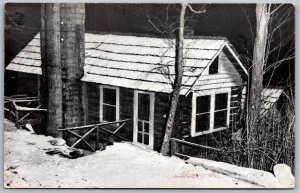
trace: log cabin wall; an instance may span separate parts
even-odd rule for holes
[[[160,151],[162,143],[164,136],[165,126],[167,118],[168,110],[168,103],[170,95],[166,93],[155,93],[155,98],[154,117],[154,150],[159,151]]]
[[[87,124],[95,124],[100,122],[100,84],[90,83],[86,83],[87,87],[87,101]],[[129,119],[133,119],[133,103],[134,91],[133,89],[125,88],[120,87],[120,120]],[[132,141],[133,137],[133,122],[129,120],[118,133],[119,134],[124,137]]]
[[[241,128],[241,122],[244,115],[242,115],[242,107],[241,109],[242,103],[242,99],[241,101],[243,86],[236,86],[231,88],[231,93],[230,110],[230,121],[229,125],[232,129],[234,133],[235,132],[239,129]]]
[[[120,87],[120,120],[128,119],[132,119],[131,121],[127,122],[124,126],[118,133],[119,134],[129,140],[133,141],[133,123],[134,105],[134,91],[133,89]]]
[[[165,128],[169,107],[170,94],[162,93],[156,93],[155,95],[155,99],[154,132],[154,150],[159,151],[161,147],[164,136]],[[191,94],[186,97],[182,95],[180,95],[174,123],[174,128],[172,133],[172,137],[176,138],[181,139],[190,135],[191,115],[191,104],[192,96]]]
[[[212,137],[215,138],[222,135],[218,132],[213,133],[196,137],[191,137],[191,125],[192,93],[186,97],[182,95],[180,96],[174,124],[174,129],[172,135],[172,137],[180,139],[185,139],[189,141],[201,144],[209,145],[215,145],[211,139]],[[154,122],[154,150],[159,151],[161,147],[162,142],[164,135],[164,131],[167,118],[168,110],[168,106],[170,94],[162,93],[155,93]],[[88,101],[88,113],[87,124],[99,123],[100,119],[99,111],[100,103],[100,91],[99,86],[101,84],[87,83]],[[133,119],[134,109],[134,89],[120,87],[120,120],[129,119]],[[241,96],[241,87],[233,87],[231,92],[232,98],[231,96],[230,124],[230,128],[222,132],[232,132],[231,129],[236,127],[237,121],[239,119],[240,105],[239,101]],[[120,135],[132,141],[133,139],[133,121],[130,121],[118,132]]]
[[[99,86],[98,84],[90,83],[86,83],[87,91],[87,111],[87,124],[94,124],[99,123],[100,119],[99,111],[100,103],[100,95]]]
[[[25,73],[19,72],[18,75],[18,94],[26,94],[29,96],[38,96],[39,90],[38,75],[34,74]]]

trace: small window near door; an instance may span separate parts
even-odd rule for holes
[[[117,121],[118,119],[118,93],[119,93],[117,88],[109,87],[103,87],[105,86],[101,87],[101,97],[102,97],[101,102],[102,120],[100,121]]]
[[[218,72],[219,59],[217,56],[214,61],[212,63],[209,68],[209,74],[217,74]]]

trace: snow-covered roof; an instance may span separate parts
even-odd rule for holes
[[[84,75],[81,80],[86,82],[90,82],[142,90],[158,92],[171,92],[175,74],[175,39],[168,39],[149,37],[142,37],[125,35],[103,34],[93,34],[85,33],[85,56]],[[194,85],[200,75],[210,64],[217,56],[225,46],[236,59],[240,65],[241,69],[247,74],[247,72],[226,39],[222,38],[203,38],[184,39],[184,67],[183,84],[181,94],[186,94]],[[16,57],[5,69],[29,73],[41,74],[40,37],[38,33],[34,38]]]
[[[29,44],[25,46],[22,50],[9,64],[6,68],[8,70],[16,71],[21,72],[35,74],[41,75],[42,74],[41,63],[40,43],[40,37],[39,32],[29,43]]]
[[[261,112],[260,112],[262,116],[265,115],[268,110],[276,103],[283,92],[283,89],[268,88],[264,88],[262,92],[262,96]]]

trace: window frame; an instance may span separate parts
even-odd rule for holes
[[[230,117],[230,110],[231,92],[231,88],[222,88],[218,89],[204,91],[200,91],[197,93],[194,92],[192,98],[192,111],[191,130],[191,136],[194,137],[219,131],[223,130],[229,127]],[[209,130],[204,131],[196,132],[196,110],[197,106],[196,99],[200,96],[210,96],[210,101],[209,124]],[[218,94],[228,94],[227,99],[227,113],[226,126],[224,127],[214,128],[214,120],[215,116],[214,115],[216,111],[215,110],[215,95]]]
[[[120,103],[119,98],[120,100],[120,94],[119,87],[116,87],[104,85],[100,85],[100,109],[99,107],[100,122],[110,122],[106,120],[103,120],[103,104],[106,105],[112,106],[114,105],[107,104],[103,102],[103,92],[104,88],[111,89],[116,91],[116,106],[115,104],[116,110],[116,120],[114,121],[119,121],[120,119],[120,115],[119,111]]]

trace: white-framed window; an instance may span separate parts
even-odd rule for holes
[[[104,85],[101,85],[100,88],[100,121],[109,121],[107,122],[115,121],[119,121],[119,88],[117,87],[108,86]]]
[[[199,93],[193,93],[192,104],[192,111],[191,132],[191,136],[193,137],[222,130],[228,128],[229,126],[230,111],[230,107],[231,89],[229,88],[221,88],[223,89],[207,91]]]

